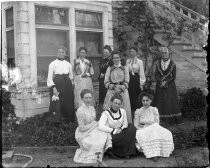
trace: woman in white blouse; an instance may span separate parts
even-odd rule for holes
[[[92,95],[93,95],[91,91],[87,89],[83,89],[80,95],[83,102],[83,103],[78,109],[76,113],[78,123],[78,127],[76,130],[75,134],[75,138],[81,148],[77,149],[75,154],[74,159],[75,162],[84,163],[96,163],[97,161],[97,157],[96,153],[100,153],[100,158],[98,158],[102,161],[103,154],[105,150],[111,147],[111,136],[107,133],[99,130],[98,126],[98,122],[96,120],[96,113],[95,108],[91,105],[92,101]]]
[[[50,89],[50,106],[49,110],[52,114],[51,118],[52,120],[50,121],[59,122],[61,118],[67,119],[72,122],[76,121],[75,120],[74,103],[74,95],[72,83],[73,83],[73,76],[72,67],[70,63],[63,58],[66,56],[66,48],[62,46],[58,48],[57,59],[50,63],[48,72],[47,85]],[[60,107],[56,107],[55,101],[59,103]]]
[[[129,74],[130,78],[128,90],[131,104],[132,120],[134,116],[134,112],[138,107],[138,101],[137,103],[138,97],[141,91],[143,91],[143,86],[146,80],[144,70],[143,62],[138,57],[137,59],[137,55],[138,49],[135,47],[130,47],[129,52],[130,52],[130,56],[131,58],[126,61],[126,65],[129,69]]]
[[[135,139],[136,133],[136,129],[132,124],[128,124],[126,112],[124,109],[120,108],[123,100],[121,95],[118,92],[111,97],[111,107],[102,113],[101,117],[99,121],[99,128],[100,130],[111,134],[112,138],[112,148],[110,148],[105,152],[112,156],[121,157],[125,157],[129,158],[131,156],[136,154]]]
[[[82,104],[82,100],[80,96],[81,91],[84,89],[88,89],[92,91],[93,93],[93,89],[92,76],[94,75],[94,71],[93,66],[90,60],[86,59],[87,51],[86,47],[80,47],[79,50],[79,58],[74,60],[74,65],[75,83],[75,91],[74,89],[75,95],[75,104],[76,110]],[[93,98],[93,105],[95,105],[94,96]]]

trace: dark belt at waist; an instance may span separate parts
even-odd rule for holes
[[[117,82],[119,83],[115,82],[116,83],[111,82],[111,84],[118,85],[123,85],[123,82]]]
[[[138,75],[139,77],[139,74],[137,73],[132,74],[133,73],[129,73],[131,77],[131,75],[133,76]]]

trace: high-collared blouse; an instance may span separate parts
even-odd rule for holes
[[[75,59],[74,62],[74,69],[75,75],[80,75],[85,74],[89,76],[90,76],[94,75],[94,71],[91,61],[88,61],[90,60],[84,58],[84,59],[77,58],[79,59]]]
[[[99,129],[102,131],[110,133],[115,129],[119,128],[123,129],[128,127],[128,124],[126,112],[124,109],[120,108],[116,113],[111,112],[111,110],[109,109],[103,112],[99,121]]]
[[[143,61],[139,59],[136,57],[134,58],[129,59],[126,61],[126,65],[129,69],[129,72],[133,75],[136,73],[138,73],[140,77],[140,85],[144,85],[144,84],[146,80],[145,74],[144,71]]]
[[[109,87],[110,84],[119,85],[123,85],[127,88],[128,88],[128,84],[130,79],[129,77],[129,73],[128,68],[129,67],[123,66],[120,64],[118,65],[114,65],[110,67],[108,67],[106,72],[105,77],[104,83],[106,88],[110,88]]]
[[[141,124],[148,125],[155,123],[159,123],[159,116],[158,109],[155,107],[149,106],[151,107],[145,108],[146,107],[141,107],[141,108],[136,110],[135,112],[134,121],[134,126],[137,128],[139,128]]]
[[[105,58],[102,59],[101,63],[100,70],[102,74],[105,74],[108,67],[111,66],[112,62],[111,57],[110,59],[110,55],[109,57]]]
[[[164,72],[168,67],[170,63],[170,59],[168,59],[168,60],[164,62],[165,61],[161,60],[161,67]]]
[[[72,66],[68,61],[64,60],[59,60],[57,59],[55,60],[49,64],[49,67],[47,81],[47,86],[50,87],[54,85],[55,85],[53,81],[53,76],[57,74],[61,75],[64,74],[69,74],[70,81],[71,80],[73,80],[73,75]]]
[[[90,127],[91,128],[92,125],[96,123],[96,112],[94,107],[92,106],[87,106],[83,103],[78,109],[76,113],[76,117],[77,117],[78,124],[80,131],[85,132],[83,131],[87,131]]]

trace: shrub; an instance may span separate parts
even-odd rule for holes
[[[188,89],[186,93],[181,93],[180,96],[180,109],[182,113],[183,117],[185,117],[194,120],[198,120],[205,119],[206,117],[206,100],[205,96],[201,90],[200,88],[194,88]]]

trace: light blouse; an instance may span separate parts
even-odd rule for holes
[[[136,73],[138,73],[140,77],[140,84],[141,86],[144,85],[144,84],[146,80],[145,74],[144,71],[143,61],[139,59],[136,57],[134,58],[129,59],[126,61],[126,65],[129,69],[129,72],[133,74],[134,75]]]
[[[168,67],[170,63],[170,59],[168,59],[168,60],[164,62],[165,61],[161,60],[161,67],[164,72]]]
[[[61,74],[59,75],[65,74],[69,74],[70,81],[71,80],[73,80],[73,75],[72,66],[68,61],[64,60],[62,60],[62,61],[57,59],[55,60],[49,64],[49,67],[47,81],[47,86],[50,87],[54,85],[55,85],[53,81],[53,76],[56,74]]]
[[[103,112],[99,121],[99,129],[102,131],[110,133],[115,129],[119,128],[123,129],[128,127],[128,124],[126,112],[124,109],[121,108],[117,111],[119,112],[113,113],[109,108],[109,111],[107,110]]]
[[[88,130],[95,124],[96,124],[96,112],[94,107],[92,106],[87,106],[83,103],[77,110],[76,115],[78,123],[79,130],[82,132],[84,132]]]
[[[136,110],[135,112],[134,121],[134,125],[137,129],[142,127],[139,126],[142,124],[144,124],[146,126],[151,125],[149,124],[158,123],[159,125],[159,113],[157,108],[155,107],[149,106],[151,107],[145,108],[146,107],[141,107],[141,108]]]

